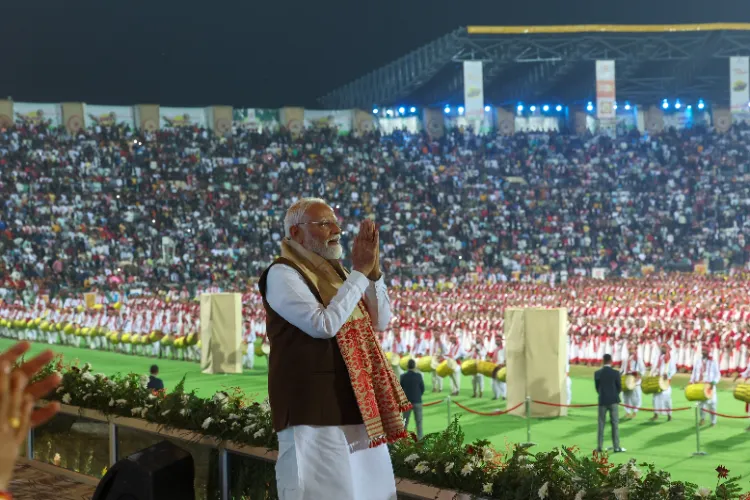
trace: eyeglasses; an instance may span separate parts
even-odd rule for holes
[[[334,221],[325,220],[323,221],[313,221],[300,223],[297,225],[315,225],[325,229],[329,229],[333,226],[340,228],[338,222]]]

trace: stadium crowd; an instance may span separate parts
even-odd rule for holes
[[[633,132],[613,138],[545,133],[481,136],[457,129],[438,141],[416,133],[341,135],[330,129],[309,129],[296,139],[284,130],[259,133],[237,127],[230,136],[217,138],[210,131],[191,127],[140,133],[123,126],[89,128],[74,136],[38,123],[0,131],[0,315],[9,322],[39,318],[59,324],[145,336],[156,329],[173,340],[199,331],[196,297],[204,290],[244,292],[246,338],[251,345],[264,333],[264,317],[253,281],[273,259],[283,234],[283,212],[302,196],[321,196],[335,207],[347,239],[362,218],[373,217],[380,225],[383,269],[391,281],[396,318],[382,345],[392,352],[495,359],[501,364],[503,310],[510,306],[569,307],[570,317],[572,363],[597,363],[607,351],[621,364],[633,349],[649,366],[666,342],[680,370],[688,371],[703,348],[708,346],[726,376],[746,369],[750,336],[750,289],[738,275],[747,263],[750,187],[747,182],[750,130],[737,126],[725,135],[706,129],[671,130],[652,138]],[[41,328],[39,323],[24,334],[55,342],[132,351],[106,338]],[[706,260],[710,271],[728,271],[725,277],[667,274],[660,271],[689,270]],[[99,308],[84,308],[82,292],[98,293]],[[595,268],[608,270],[613,281],[591,280]],[[16,336],[10,323],[0,327],[1,334]],[[146,297],[124,301],[135,290]],[[633,282],[647,268],[655,274]]]

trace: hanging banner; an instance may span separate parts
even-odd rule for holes
[[[750,64],[750,57],[730,57],[730,101],[731,111],[733,114],[740,113],[748,113],[748,102],[750,102],[750,86],[749,82]]]
[[[601,120],[615,120],[616,116],[615,102],[616,98],[615,87],[615,61],[611,60],[601,60],[596,62],[596,87],[597,109],[597,117]]]
[[[15,102],[13,107],[15,114],[15,120],[17,124],[36,125],[43,123],[47,123],[55,128],[62,124],[62,106],[58,103],[33,103]]]
[[[208,123],[205,108],[188,108],[166,107],[160,107],[160,116],[161,128],[193,127],[206,128]]]
[[[471,122],[477,121],[481,123],[484,118],[483,73],[482,61],[463,61],[464,79],[464,98],[465,116]]]
[[[86,127],[97,125],[100,126],[112,126],[118,124],[127,124],[131,129],[135,129],[135,116],[134,107],[130,106],[118,106],[94,105],[84,104],[84,119]]]
[[[279,127],[279,109],[274,109],[235,108],[233,111],[233,119],[234,125],[240,127],[260,132],[266,130],[277,130]]]
[[[335,128],[339,135],[345,135],[351,133],[354,114],[352,110],[309,110],[305,109],[304,114],[304,124],[305,128]]]

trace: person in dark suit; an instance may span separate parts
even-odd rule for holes
[[[601,452],[603,447],[604,430],[607,414],[609,411],[611,424],[613,445],[615,452],[621,452],[626,451],[620,447],[619,438],[619,408],[621,388],[621,376],[620,372],[612,367],[612,357],[609,353],[603,356],[603,367],[595,372],[595,385],[598,396],[598,420],[597,451]]]
[[[403,390],[407,398],[414,408],[403,413],[407,430],[412,410],[415,417],[418,439],[422,439],[423,435],[423,415],[422,396],[425,390],[423,378],[421,374],[416,371],[416,363],[414,359],[410,359],[407,365],[408,371],[400,376],[400,382]]]
[[[152,365],[150,369],[150,374],[149,381],[146,387],[150,390],[163,390],[164,386],[163,381],[157,377],[159,373],[159,369],[157,365]]]

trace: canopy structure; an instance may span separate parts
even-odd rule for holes
[[[463,101],[463,60],[480,60],[484,62],[484,94],[486,102],[497,105],[544,101],[570,103],[592,100],[595,95],[595,60],[616,60],[617,98],[638,103],[657,102],[664,98],[690,100],[705,99],[722,105],[729,102],[729,57],[750,55],[750,23],[716,23],[711,24],[639,25],[504,26],[469,26],[455,30],[407,54],[400,58],[321,97],[319,103],[327,109],[362,108],[399,105],[440,106]]]

